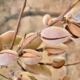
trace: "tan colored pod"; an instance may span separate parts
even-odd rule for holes
[[[45,45],[45,49],[48,53],[48,55],[55,55],[62,54],[68,51],[68,47],[64,44],[60,43],[62,44],[52,45]]]
[[[25,48],[30,49],[35,49],[39,47],[42,42],[40,38],[40,36],[36,38],[30,43],[30,44],[25,47]],[[35,35],[35,33],[31,33],[27,34],[25,39],[23,41],[22,39],[19,45],[20,46],[24,46],[26,42],[28,42],[30,37]],[[35,46],[35,44],[36,44],[36,45]]]
[[[73,23],[70,23],[69,25],[64,28],[67,29],[73,36],[74,37],[80,37],[80,27],[77,25]]]
[[[35,64],[39,63],[41,61],[42,57],[40,53],[41,52],[34,51],[36,50],[29,49],[25,49],[24,51],[23,49],[23,54],[21,58],[22,61],[26,64],[32,65]]]
[[[48,25],[49,20],[50,22],[51,16],[49,14],[45,14],[47,15],[44,15],[43,19],[43,23],[44,25]]]
[[[26,69],[31,73],[35,74],[40,75],[42,71],[41,66],[40,68],[39,64],[36,64],[32,65],[26,65]]]
[[[0,53],[0,66],[6,66],[12,62],[16,59],[17,59],[18,55],[18,53],[12,50],[2,50]]]
[[[42,70],[40,77],[41,76],[46,78],[50,78],[52,75],[52,74],[49,68],[45,65],[40,65],[40,66]]]
[[[53,26],[55,27],[49,27],[42,30],[41,34],[41,38],[44,43],[54,45],[52,44],[57,44],[65,42],[69,39],[71,35],[70,34],[67,30],[63,29],[64,28],[57,27]]]
[[[65,22],[61,21],[58,21],[54,24],[52,25],[56,26],[60,26]],[[48,25],[49,25],[57,19],[57,17],[56,17],[54,18],[53,18],[49,20]]]
[[[13,37],[15,33],[15,31],[13,30],[9,30],[11,31],[8,31],[4,33],[0,36],[1,38],[2,45],[4,46],[9,45],[7,46],[11,45],[12,39],[13,41]],[[15,46],[16,45],[20,42],[21,38],[21,37],[17,35],[15,42]]]
[[[64,58],[60,56],[56,57],[53,57],[52,62],[52,67],[53,67],[57,69],[62,67],[65,63],[65,58]]]

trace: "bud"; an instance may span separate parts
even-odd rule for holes
[[[17,59],[18,55],[17,52],[16,52],[12,50],[2,50],[0,53],[0,66],[6,66],[12,62],[16,59]]]
[[[30,44],[25,47],[25,48],[29,49],[27,48],[32,49],[37,49],[40,45],[42,41],[41,40],[40,36],[39,36],[33,40]],[[29,39],[30,37],[35,35],[35,33],[30,33],[28,34],[27,34],[24,40],[22,39],[19,45],[19,47],[22,46],[24,46],[26,42],[27,42],[31,39]],[[36,44],[36,45],[35,46],[35,44]]]
[[[65,63],[65,58],[64,58],[60,56],[56,57],[53,57],[52,62],[52,67],[53,67],[57,69],[62,67]]]
[[[4,33],[0,36],[1,37],[1,41],[3,46],[10,46],[14,36],[15,32],[14,30],[9,30],[11,31],[8,31]],[[16,45],[20,42],[21,38],[21,37],[17,35],[16,39],[14,44]]]
[[[35,64],[39,63],[41,61],[42,57],[40,53],[41,52],[34,51],[36,50],[29,49],[25,49],[24,51],[23,49],[23,54],[21,58],[22,61],[26,64],[32,65]]]
[[[68,47],[64,44],[59,44],[55,45],[45,45],[45,49],[48,53],[48,55],[55,55],[62,54],[68,51]]]
[[[68,31],[62,28],[58,27],[49,27],[44,29],[43,29],[41,33],[41,37],[42,41],[46,43],[47,44],[49,44],[54,45],[52,44],[57,44],[65,42],[69,39],[70,35]]]
[[[49,22],[51,18],[49,14],[45,14],[47,15],[44,15],[43,19],[43,23],[44,25],[48,25],[48,21]]]

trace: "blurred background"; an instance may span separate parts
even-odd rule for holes
[[[70,3],[74,1],[75,0],[27,0],[27,4],[23,14],[21,23],[20,27],[21,26],[19,31],[19,35],[23,36],[26,33],[40,31],[44,28],[45,28],[45,27],[42,22],[42,19],[44,15],[48,13],[49,15],[50,13],[51,17],[56,17],[66,9]],[[0,0],[0,34],[1,34],[9,30],[16,29],[16,24],[19,14],[20,11],[22,7],[24,0]],[[68,55],[68,61],[66,62],[71,63],[76,62],[80,60],[80,44],[72,42],[71,42],[67,44],[69,48],[69,52],[67,53]],[[51,67],[50,68],[50,69],[52,73],[52,77],[47,79],[48,78],[44,78],[37,76],[36,76],[38,80],[58,80],[64,76],[66,75],[66,69],[67,68],[63,67],[60,69],[55,69]],[[69,71],[69,74],[71,78],[71,80],[80,80],[80,66],[79,64],[77,65],[68,67]],[[48,57],[47,58],[46,54],[45,52],[43,55],[43,61],[47,61]],[[46,57],[44,57],[45,55]]]

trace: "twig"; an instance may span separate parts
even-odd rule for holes
[[[60,20],[62,20],[64,16],[65,15],[77,4],[80,0],[76,0],[71,4],[70,4],[68,8],[56,19],[53,21],[53,20],[47,25],[50,26],[51,26]]]
[[[8,77],[7,77],[2,74],[0,74],[0,76],[1,76],[6,79],[8,79]]]
[[[68,62],[68,55],[69,54],[65,53],[66,63]],[[67,76],[69,72],[68,67],[67,65],[66,67],[66,74]]]
[[[75,62],[77,63],[66,64],[63,66],[71,66],[80,64],[80,62]],[[43,65],[53,66],[52,65],[52,63],[45,63],[41,62],[38,64]]]
[[[17,63],[20,67],[22,69],[20,70],[26,71],[27,71],[27,70],[23,68],[23,67],[19,62],[18,60]]]
[[[23,12],[26,6],[26,0],[25,0],[23,6],[19,15],[19,17],[17,23],[17,28],[14,35],[12,43],[10,49],[13,49],[14,44],[16,37],[17,34],[19,30],[21,19]]]

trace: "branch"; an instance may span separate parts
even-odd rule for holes
[[[1,76],[6,79],[10,79],[2,74],[0,74],[0,76]]]
[[[15,40],[17,34],[20,26],[21,18],[24,10],[26,6],[26,0],[25,0],[23,6],[19,15],[19,17],[17,23],[17,28],[14,35],[12,43],[10,49],[13,49],[13,47]]]
[[[65,15],[77,4],[80,0],[76,0],[71,4],[70,4],[68,8],[56,19],[53,21],[53,20],[47,25],[50,26],[51,26],[60,20],[62,20],[64,16]]]
[[[80,64],[80,62],[75,62],[77,63],[66,64],[63,66],[71,66]],[[38,64],[43,65],[53,66],[52,65],[52,63],[45,63],[41,62]]]

